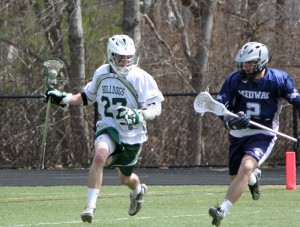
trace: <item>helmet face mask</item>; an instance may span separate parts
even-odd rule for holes
[[[126,76],[131,69],[134,64],[135,54],[136,51],[133,40],[129,37],[125,35],[116,35],[108,39],[107,50],[108,61],[110,65],[117,74],[121,76]]]
[[[269,55],[267,47],[264,44],[256,42],[251,42],[247,43],[241,48],[236,56],[235,61],[238,62],[238,67],[240,71],[240,75],[243,82],[246,82],[253,81],[257,75],[263,71],[267,65],[269,61]],[[248,73],[243,69],[243,63],[245,63],[246,62],[254,62],[254,64],[252,72]]]

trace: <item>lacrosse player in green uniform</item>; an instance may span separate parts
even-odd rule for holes
[[[140,154],[143,143],[147,141],[147,137],[146,121],[155,120],[161,113],[161,103],[164,99],[154,79],[146,72],[138,67],[134,63],[136,50],[132,39],[125,35],[116,35],[108,39],[107,50],[108,60],[109,64],[105,64],[99,67],[95,72],[92,81],[86,84],[82,92],[77,94],[66,93],[56,90],[50,90],[46,92],[45,97],[46,102],[50,96],[52,102],[61,106],[70,105],[91,105],[98,102],[98,111],[101,117],[97,124],[97,129],[95,137],[95,153],[91,167],[90,166],[88,181],[87,204],[81,215],[82,221],[91,223],[93,219],[97,200],[102,182],[104,166],[113,167],[117,167],[120,183],[126,185],[131,189],[130,198],[129,215],[135,215],[141,208],[147,188],[146,184],[141,184],[138,176],[134,172],[134,167]]]

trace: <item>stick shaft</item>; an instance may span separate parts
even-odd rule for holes
[[[42,145],[40,161],[40,168],[43,169],[44,169],[44,163],[46,147],[47,141],[48,131],[49,119],[51,107],[51,97],[49,97],[47,105],[46,115],[45,122],[44,130],[43,135]]]

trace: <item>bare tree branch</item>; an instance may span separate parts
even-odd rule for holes
[[[151,29],[155,34],[158,40],[168,49],[169,53],[169,55],[173,57],[173,54],[170,47],[161,37],[155,28],[154,24],[153,23],[149,17],[148,18],[147,14],[143,14],[143,18],[145,18],[145,19],[148,23],[149,24]]]

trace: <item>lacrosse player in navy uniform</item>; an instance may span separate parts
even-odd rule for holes
[[[98,111],[101,117],[97,124],[97,129],[95,137],[95,153],[91,167],[90,166],[88,181],[87,204],[81,215],[82,221],[91,223],[93,219],[96,206],[96,201],[99,194],[102,183],[103,171],[104,166],[113,167],[117,167],[120,183],[126,185],[131,189],[130,198],[129,215],[135,215],[141,208],[144,196],[147,191],[147,186],[140,183],[139,177],[134,173],[134,167],[140,154],[143,143],[147,141],[148,136],[147,134],[146,121],[155,120],[161,113],[161,103],[164,98],[152,76],[134,64],[136,51],[133,40],[129,37],[125,35],[116,35],[108,39],[107,50],[108,60],[109,64],[105,64],[99,67],[95,72],[92,81],[85,86],[82,93],[74,94],[51,90],[46,92],[46,101],[50,96],[53,103],[64,106],[67,105],[90,105],[98,102]]]
[[[286,72],[282,70],[267,67],[269,60],[269,54],[268,49],[264,44],[256,42],[248,42],[239,51],[235,59],[238,64],[239,69],[228,76],[225,81],[218,95],[217,100],[222,103],[232,112],[238,115],[239,119],[228,115],[223,117],[224,125],[229,131],[229,173],[232,180],[224,200],[219,207],[213,207],[209,209],[209,214],[212,218],[212,225],[219,226],[221,221],[244,192],[248,186],[249,187],[253,200],[259,200],[261,193],[259,182],[261,175],[260,165],[268,158],[274,146],[276,139],[276,135],[266,130],[258,128],[249,124],[249,119],[277,131],[279,127],[279,116],[282,106],[282,99],[286,100],[300,111],[300,96],[290,75]]]

